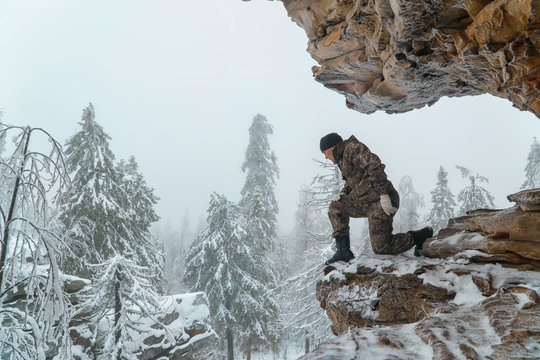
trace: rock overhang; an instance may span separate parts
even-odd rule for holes
[[[378,110],[393,113],[405,112],[433,104],[443,96],[454,97],[487,93],[510,100],[520,110],[530,111],[540,118],[540,0],[479,0],[475,1],[447,0],[282,0],[292,20],[305,30],[308,37],[308,52],[320,65],[312,68],[315,79],[323,85],[344,95],[348,107],[368,114]]]

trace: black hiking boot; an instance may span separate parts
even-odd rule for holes
[[[337,251],[332,257],[325,262],[325,265],[329,265],[335,262],[339,261],[343,261],[347,262],[354,258],[354,255],[350,249],[350,237],[341,237],[339,236],[335,238]]]
[[[353,253],[350,248],[350,239],[349,237],[345,237],[344,243],[344,247],[347,251],[350,258],[347,260],[343,260],[346,261],[348,261],[347,262],[355,258],[354,254]]]
[[[429,226],[416,231],[409,231],[408,233],[412,235],[415,244],[414,255],[414,256],[418,257],[421,256],[420,250],[421,252],[423,245],[423,244],[426,240],[427,239],[432,237],[433,235],[433,231],[432,227],[429,227]]]

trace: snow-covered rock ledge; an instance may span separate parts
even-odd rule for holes
[[[363,255],[346,265],[340,263],[326,268],[324,277],[317,285],[317,297],[333,324],[332,329],[338,337],[332,341],[324,344],[301,359],[380,359],[384,358],[419,359],[494,358],[537,358],[540,354],[540,308],[539,304],[540,282],[540,273],[504,267],[500,264],[475,264],[464,258],[435,259],[425,258],[415,258],[409,255],[386,256],[374,255]]]
[[[508,359],[540,358],[540,189],[531,189],[507,197],[517,205],[505,210],[476,210],[463,217],[450,220],[448,227],[440,231],[436,237],[427,241],[422,252],[426,256],[417,258],[407,253],[398,256],[362,255],[348,264],[338,263],[324,269],[324,278],[317,283],[317,297],[332,322],[332,330],[338,337],[332,341],[324,344],[301,359],[307,360],[326,359],[463,359]]]
[[[450,220],[447,228],[440,231],[436,237],[426,242],[422,251],[423,256],[439,258],[446,258],[455,256],[467,258],[474,262],[499,262],[507,264],[516,264],[525,269],[533,269],[540,270],[540,188],[538,189],[525,190],[508,196],[508,200],[517,203],[513,207],[502,210],[477,210],[469,212],[466,216]]]
[[[180,294],[161,297],[163,314],[156,316],[160,322],[167,326],[166,330],[159,326],[150,318],[139,318],[137,323],[147,330],[142,332],[132,331],[130,345],[137,354],[139,360],[166,359],[174,360],[181,359],[215,359],[218,337],[209,324],[209,311],[207,295],[201,291],[196,293]],[[85,360],[95,358],[94,351],[97,345],[92,342],[92,333],[84,314],[78,316],[71,321],[70,334],[73,341],[73,359]],[[77,302],[77,294],[88,282],[75,278],[67,278],[66,287],[71,296],[71,302]],[[108,326],[105,322],[99,326]],[[170,341],[171,336],[175,341]]]

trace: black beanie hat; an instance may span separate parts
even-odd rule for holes
[[[323,152],[328,149],[334,146],[343,141],[342,137],[336,133],[331,133],[321,138],[320,143],[320,148],[321,152]]]

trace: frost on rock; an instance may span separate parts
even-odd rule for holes
[[[507,358],[510,354],[518,358],[537,358],[540,353],[540,308],[539,304],[540,276],[537,271],[526,271],[504,267],[500,264],[476,264],[459,257],[444,259],[417,258],[406,255],[392,256],[380,255],[360,256],[347,264],[337,263],[327,267],[325,271],[326,275],[317,283],[317,297],[332,322],[332,328],[337,338],[323,344],[301,359],[380,359],[384,358],[407,359],[422,359]]]
[[[205,293],[200,292],[196,293],[181,294],[161,297],[161,304],[162,314],[156,316],[160,323],[166,325],[165,329],[150,318],[141,316],[134,320],[138,325],[137,331],[132,331],[129,343],[125,344],[139,360],[160,359],[214,359],[216,355],[215,350],[217,346],[217,337],[209,324],[209,315],[208,300]],[[73,349],[74,359],[106,359],[106,354],[93,354],[92,349],[97,348],[91,337],[93,332],[88,323],[81,321],[85,316],[73,320],[71,330],[74,344]],[[104,333],[112,321],[114,314],[110,313],[111,319],[103,319],[98,326]],[[100,331],[98,331],[98,341]]]

